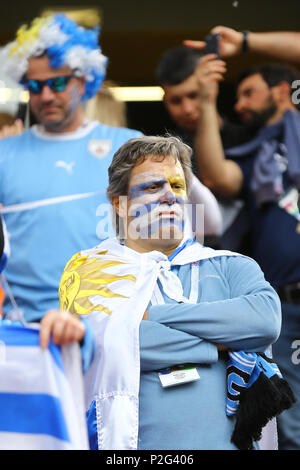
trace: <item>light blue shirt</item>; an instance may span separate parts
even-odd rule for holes
[[[106,195],[106,190],[108,183],[108,168],[117,149],[129,139],[143,135],[138,131],[107,126],[94,122],[89,122],[75,133],[55,134],[44,133],[36,126],[20,135],[0,140],[0,201],[4,207],[24,204],[3,215],[10,238],[11,255],[5,270],[5,275],[16,302],[27,321],[37,321],[50,309],[58,307],[58,292],[59,282],[66,262],[78,251],[98,244],[100,240],[112,235],[111,214]],[[6,315],[13,307],[7,297],[3,308]]]
[[[227,417],[225,412],[227,388],[226,379],[226,357],[218,353],[217,344],[221,344],[233,350],[242,350],[250,352],[263,351],[278,338],[281,322],[281,313],[280,304],[277,294],[265,280],[262,271],[253,260],[240,256],[224,256],[200,261],[198,286],[199,290],[197,304],[177,304],[163,293],[165,305],[149,306],[149,320],[141,322],[140,335],[141,373],[139,403],[139,449],[168,449],[232,450],[237,449],[230,441],[234,426],[234,418]],[[201,378],[197,381],[164,389],[159,382],[158,371],[167,367],[183,363],[194,363]],[[172,268],[181,279],[185,296],[189,298],[191,269],[189,265]]]

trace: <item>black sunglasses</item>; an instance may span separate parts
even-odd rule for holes
[[[34,80],[36,79],[24,80],[23,83],[24,87],[30,92],[34,94],[38,94],[42,92],[43,87],[46,85],[53,91],[56,92],[60,92],[65,90],[67,86],[69,81],[75,75],[70,75],[66,76],[61,76],[55,77],[45,80]]]

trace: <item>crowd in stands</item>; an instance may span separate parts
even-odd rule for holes
[[[19,30],[16,39],[1,49],[1,66],[5,75],[29,91],[29,106],[36,123],[28,127],[19,118],[3,112],[0,117],[1,288],[0,345],[10,341],[10,329],[17,328],[21,339],[23,329],[38,328],[41,349],[79,342],[83,367],[86,421],[90,449],[147,450],[151,449],[212,450],[260,449],[300,450],[300,372],[297,350],[300,340],[300,135],[299,92],[300,32],[243,32],[219,25],[210,31],[216,40],[216,50],[207,52],[205,39],[185,40],[159,57],[155,77],[164,92],[163,103],[176,128],[153,137],[128,127],[125,103],[116,100],[110,91],[111,82],[105,80],[107,61],[98,43],[98,29],[86,30],[62,13],[39,18]],[[267,57],[266,63],[241,70],[236,84],[235,119],[234,123],[217,109],[221,82],[226,81],[227,58],[253,52]],[[0,420],[0,448],[14,448],[15,432],[30,432],[29,427],[13,428],[13,404]],[[54,442],[25,440],[27,448],[56,448]],[[0,384],[0,403],[8,391]],[[0,379],[3,372],[0,353]]]

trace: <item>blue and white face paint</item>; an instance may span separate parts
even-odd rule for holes
[[[128,201],[128,236],[133,239],[143,238],[144,239],[178,239],[182,238],[184,229],[184,205],[187,201],[187,195],[184,175],[180,164],[174,164],[174,169],[165,168],[160,161],[161,169],[143,172],[133,175],[130,182]]]

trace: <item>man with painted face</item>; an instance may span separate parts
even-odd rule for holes
[[[93,327],[96,339],[96,358],[86,376],[86,404],[91,449],[238,449],[240,440],[232,437],[236,422],[230,407],[226,410],[227,391],[226,380],[227,351],[247,350],[248,366],[258,352],[264,350],[275,341],[280,329],[280,304],[277,294],[265,280],[260,268],[252,259],[230,252],[206,248],[184,235],[185,210],[191,177],[191,148],[175,137],[144,137],[129,140],[117,151],[109,168],[109,182],[107,193],[114,207],[118,237],[104,241],[96,247],[76,253],[66,265],[60,284],[60,305],[63,309],[86,317]],[[257,410],[259,401],[254,401]]]
[[[31,111],[38,122],[24,133],[0,140],[0,164],[1,182],[0,199],[2,210],[10,237],[11,255],[6,268],[6,276],[15,303],[27,321],[38,321],[47,310],[58,308],[58,285],[65,262],[72,254],[83,246],[91,246],[109,234],[100,230],[100,216],[105,217],[102,204],[106,209],[106,217],[110,220],[105,191],[107,184],[107,170],[114,152],[128,139],[142,134],[134,130],[110,127],[84,118],[84,103],[98,91],[104,77],[107,61],[98,45],[98,28],[90,30],[83,28],[61,13],[35,19],[29,27],[24,26],[19,29],[16,40],[6,46],[3,50],[2,62],[5,75],[22,84],[29,93]],[[13,316],[13,306],[6,297],[4,308],[5,314]]]

